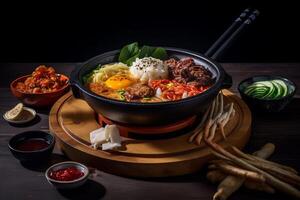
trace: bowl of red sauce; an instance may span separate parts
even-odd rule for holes
[[[14,156],[16,158],[19,160],[24,162],[28,161],[45,161],[49,158],[52,153],[55,144],[55,140],[54,136],[46,132],[40,131],[27,131],[18,134],[12,137],[9,141],[8,147]]]
[[[58,189],[73,189],[78,187],[82,185],[86,182],[88,178],[89,172],[88,168],[84,165],[80,163],[71,161],[65,161],[67,162],[63,162],[55,164],[48,168],[46,172],[45,171],[45,175],[49,183]]]

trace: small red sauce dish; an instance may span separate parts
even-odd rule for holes
[[[18,98],[23,104],[33,107],[47,107],[51,106],[62,96],[70,90],[70,88],[69,81],[68,82],[65,86],[57,90],[52,92],[42,93],[28,93],[22,92],[16,89],[18,82],[24,82],[27,78],[31,76],[32,75],[28,75],[17,78],[10,85],[11,92],[12,92],[14,96]],[[60,75],[63,77],[69,80],[69,78],[64,75]]]
[[[55,144],[55,140],[54,136],[48,133],[41,131],[26,131],[28,132],[23,132],[12,137],[9,142],[8,146],[14,157],[24,162],[45,161],[49,158],[53,150]]]
[[[60,169],[54,171],[50,171],[49,176],[52,179],[59,181],[72,181],[78,179],[83,176],[84,176],[84,173],[79,169],[73,166],[69,167],[68,167]]]
[[[49,183],[58,189],[73,189],[78,187],[82,185],[86,182],[88,178],[89,172],[88,168],[84,165],[80,163],[71,161],[66,161],[68,162],[64,162],[58,163],[49,167],[45,173],[45,175]]]

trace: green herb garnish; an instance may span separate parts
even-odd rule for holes
[[[138,43],[136,42],[134,43],[132,43],[125,46],[121,49],[120,54],[118,60],[123,63],[128,64],[128,60],[132,58],[137,57],[140,51],[138,45]]]
[[[126,101],[124,100],[126,100],[125,95],[126,91],[124,90],[118,90],[117,92],[119,95],[120,100]]]
[[[121,50],[118,60],[130,66],[135,60],[137,58],[151,57],[163,60],[167,58],[167,53],[165,49],[160,47],[156,47],[148,46],[145,45],[140,48],[137,42],[134,42],[123,47]]]

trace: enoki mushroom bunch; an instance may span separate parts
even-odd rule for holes
[[[194,142],[199,145],[203,139],[208,147],[210,147],[212,152],[218,159],[210,162],[209,169],[211,169],[207,176],[212,182],[221,182],[218,187],[218,189],[213,198],[215,200],[225,200],[234,192],[243,185],[248,188],[265,191],[269,193],[273,193],[277,190],[300,199],[300,191],[296,188],[300,188],[300,177],[295,169],[290,167],[266,160],[274,151],[274,145],[270,144],[265,145],[261,150],[254,153],[252,155],[244,153],[232,145],[228,144],[230,152],[214,142],[215,133],[217,128],[219,128],[223,137],[226,142],[226,134],[224,131],[224,127],[234,115],[234,107],[233,103],[224,106],[223,97],[222,93],[220,93],[211,105],[204,115],[202,120],[189,138],[189,142]]]

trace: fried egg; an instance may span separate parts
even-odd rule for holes
[[[126,88],[134,83],[134,80],[127,74],[119,74],[112,76],[108,79],[105,82],[106,86],[110,88],[115,90],[120,89]]]

